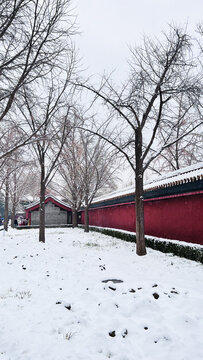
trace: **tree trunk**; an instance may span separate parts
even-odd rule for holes
[[[85,202],[85,223],[84,230],[85,232],[89,232],[89,213],[88,209],[89,211],[88,205],[88,201],[86,197]]]
[[[40,203],[39,212],[40,210],[39,218],[40,222],[39,233],[39,241],[45,243],[45,182],[44,184],[45,171],[44,162],[42,162],[41,167],[41,180],[40,197]]]
[[[15,223],[16,211],[16,194],[14,191],[13,202],[12,207],[11,222],[11,227],[14,228],[15,226],[14,221]]]
[[[4,230],[7,231],[8,231],[8,211],[9,195],[9,186],[8,177],[6,180],[6,185],[5,200],[5,204],[4,219]]]
[[[76,209],[73,209],[72,212],[72,222],[73,228],[77,227],[78,226],[77,217],[77,213]]]
[[[142,150],[142,133],[140,128],[136,128],[135,138],[135,144],[136,166],[136,176],[135,180],[136,186],[136,193],[135,197],[136,207],[136,253],[141,256],[146,254],[146,250],[144,234],[144,207],[143,194],[144,196],[143,189],[143,171]]]
[[[16,213],[15,205],[13,203],[11,218],[11,227],[14,228],[15,227],[14,224]]]
[[[15,168],[14,175],[14,182],[13,199],[12,209],[11,220],[11,227],[14,228],[15,226],[14,222],[15,220],[16,212],[17,200],[16,202],[17,194],[17,177],[16,170]],[[17,163],[17,156],[16,151],[14,155],[15,161],[16,165]]]

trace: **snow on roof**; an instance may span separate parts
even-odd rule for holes
[[[135,191],[135,187],[134,185],[132,186],[121,189],[118,190],[110,193],[105,194],[95,198],[93,202],[94,203],[95,203],[106,200],[113,198],[117,198],[123,196],[133,194]]]
[[[55,201],[64,206],[70,208],[70,205],[69,204],[65,202],[60,200],[54,196],[52,195],[46,195],[45,198],[45,202],[48,198],[52,198]],[[40,202],[40,200],[36,200],[38,201],[35,201],[31,203],[26,206],[25,205],[25,209],[28,209],[33,207],[39,204]]]
[[[192,182],[198,180],[203,179],[203,162],[200,162],[200,163],[189,166],[166,174],[155,178],[145,183],[144,188],[145,191],[157,188],[166,187],[177,185],[188,182]]]
[[[203,179],[203,162],[200,163],[170,172],[164,175],[153,177],[144,184],[144,191],[148,191],[154,189],[165,187],[173,186],[188,182],[192,182],[198,180]],[[112,192],[98,197],[92,202],[95,203],[109,199],[116,198],[123,196],[130,195],[135,192],[135,185],[129,187]]]

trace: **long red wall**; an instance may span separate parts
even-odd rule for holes
[[[180,240],[193,243],[198,243],[203,245],[203,192],[198,193],[185,194],[162,198],[146,200],[144,201],[145,221],[145,234],[170,239]],[[121,229],[131,231],[136,231],[135,220],[135,203],[128,203],[90,209],[89,212],[90,225]],[[84,213],[82,213],[82,223],[84,223]]]

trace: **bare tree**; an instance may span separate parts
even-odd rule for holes
[[[174,117],[174,123],[168,134],[161,143],[157,141],[157,134],[161,124],[167,115],[171,113],[175,98],[181,93],[191,97],[189,106],[194,106],[198,98],[201,94],[201,78],[195,76],[195,67],[191,57],[191,40],[187,34],[181,29],[170,27],[169,32],[163,34],[163,39],[154,41],[146,37],[142,47],[135,47],[131,49],[130,76],[127,82],[123,85],[121,89],[116,89],[111,79],[104,77],[101,86],[97,89],[93,86],[80,83],[78,85],[91,91],[95,95],[94,100],[100,99],[108,107],[110,114],[115,116],[116,126],[122,129],[122,139],[117,139],[114,132],[108,137],[103,137],[95,125],[95,130],[91,132],[100,136],[117,149],[127,160],[135,174],[135,185],[136,193],[135,197],[136,207],[136,251],[138,255],[146,255],[146,249],[144,235],[144,218],[143,185],[143,176],[145,171],[151,164],[163,151],[194,131],[202,124],[202,118],[195,126],[191,123],[183,134],[178,139],[173,137],[173,128],[177,123],[177,119]]]
[[[199,42],[198,40],[199,48],[202,55],[203,52],[203,46],[202,42],[203,32],[203,23],[199,23],[197,27],[197,33],[201,36],[201,40]]]
[[[10,109],[17,94],[19,94],[23,86],[46,76],[49,71],[57,67],[61,68],[62,63],[65,62],[65,57],[72,46],[71,41],[71,37],[75,32],[74,19],[70,11],[71,0],[0,0],[0,47],[1,51],[0,60],[0,79],[1,83],[0,92],[0,121],[5,117]]]
[[[9,181],[9,195],[11,207],[11,227],[14,227],[14,221],[16,217],[16,213],[17,209],[21,204],[22,199],[25,199],[26,195],[30,192],[30,186],[34,187],[33,186],[33,181],[34,169],[36,168],[36,164],[28,158],[27,154],[21,153],[14,152],[13,156],[14,158],[14,168],[10,176]],[[37,183],[37,177],[35,177],[35,183]]]
[[[25,165],[25,161],[23,159],[23,154],[21,157],[20,150],[13,152],[8,155],[1,160],[0,167],[1,171],[0,176],[0,188],[5,194],[5,211],[4,228],[7,232],[8,228],[9,203],[11,199],[12,188],[13,180],[16,187],[17,176],[17,172],[21,171],[21,168]],[[0,139],[0,148],[4,153],[6,148],[7,148],[21,136],[20,130],[15,126],[12,128],[4,126],[4,132]],[[14,204],[18,200],[16,199],[16,193],[13,199],[13,211],[15,208]]]
[[[37,87],[42,89],[47,78],[51,72],[56,76],[67,68],[67,64],[75,63],[75,52],[72,37],[76,34],[77,30],[75,23],[75,19],[71,7],[71,0],[0,0],[0,79],[1,83],[0,90],[0,165],[1,170],[10,155],[15,151],[36,140],[38,133],[42,128],[44,124],[40,121],[34,130],[28,127],[21,117],[18,109],[18,105],[23,106],[24,93],[24,89],[29,89],[29,95],[34,94]],[[5,145],[8,132],[13,131],[13,129],[19,129],[19,134]],[[72,73],[71,65],[68,70]]]
[[[39,168],[37,164],[37,160],[36,157],[33,156],[34,160],[34,165],[28,166],[26,173],[26,177],[25,182],[26,180],[25,187],[25,191],[24,191],[22,196],[20,196],[20,203],[22,202],[26,204],[27,206],[27,204],[38,200],[40,195],[40,175]]]
[[[89,208],[96,195],[106,190],[111,190],[115,188],[114,174],[117,168],[113,165],[115,158],[115,152],[109,151],[109,146],[100,138],[95,138],[95,136],[87,132],[78,129],[82,126],[78,124],[76,129],[73,129],[67,140],[62,152],[61,161],[58,169],[63,181],[62,190],[60,188],[60,193],[72,207],[73,221],[73,227],[77,226],[77,213],[82,206],[85,210],[85,231],[89,232]]]
[[[171,129],[173,129],[173,134],[171,137],[178,140],[173,145],[167,148],[156,158],[154,163],[152,163],[150,168],[153,170],[161,173],[165,171],[171,171],[179,169],[185,166],[189,166],[198,162],[201,161],[203,154],[203,126],[199,126],[196,130],[186,136],[182,136],[186,134],[192,122],[193,126],[198,125],[201,121],[199,114],[199,111],[197,111],[196,106],[192,106],[189,98],[188,100],[182,92],[181,94],[177,95],[170,113],[161,123],[157,133],[157,138],[160,144],[164,142],[167,136],[171,133]],[[175,118],[177,122],[173,122]]]
[[[23,116],[33,133],[34,133],[41,122],[42,126],[33,143],[33,148],[35,152],[40,170],[40,218],[39,241],[45,242],[45,194],[47,186],[53,178],[57,170],[58,161],[66,139],[73,125],[74,113],[74,105],[72,101],[73,91],[74,93],[73,87],[69,87],[69,78],[72,73],[70,68],[65,81],[52,76],[46,87],[43,88],[43,94],[36,96],[33,100],[25,90],[24,97],[27,108],[26,111],[22,106],[21,111]]]
[[[89,209],[92,202],[96,195],[98,195],[101,190],[109,189],[110,190],[115,189],[115,183],[113,179],[113,175],[116,169],[112,166],[115,158],[115,152],[110,151],[107,145],[104,140],[100,136],[95,140],[95,136],[87,132],[86,133],[81,131],[80,133],[83,155],[81,166],[81,173],[83,184],[83,200],[85,215],[85,232],[89,232]]]
[[[56,191],[60,191],[60,195],[62,195],[71,206],[72,210],[72,222],[73,228],[78,226],[77,214],[81,206],[83,199],[84,188],[84,184],[82,174],[82,162],[84,154],[81,141],[76,130],[77,129],[73,129],[69,135],[64,145],[61,156],[61,160],[58,169],[60,176],[61,176],[63,185],[59,188],[57,183],[57,190],[55,186]]]
[[[4,213],[4,200],[2,192],[0,192],[0,225],[2,225],[2,217]]]

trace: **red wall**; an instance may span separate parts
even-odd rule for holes
[[[203,244],[203,192],[199,193],[176,195],[171,197],[146,200],[144,201],[145,221],[145,232],[146,234],[164,238],[180,240],[188,242]],[[129,203],[127,204],[121,204],[94,209],[90,209],[89,213],[90,225],[121,229],[131,231],[135,231],[135,207],[134,203]],[[84,213],[82,213],[82,223],[84,223]]]
[[[132,203],[130,204],[116,205],[112,206],[94,209],[90,209],[89,211],[89,215],[90,225],[94,225],[103,227],[107,227],[121,229],[131,231],[135,231],[135,205],[136,204]],[[84,213],[82,213],[82,223],[84,223]]]

